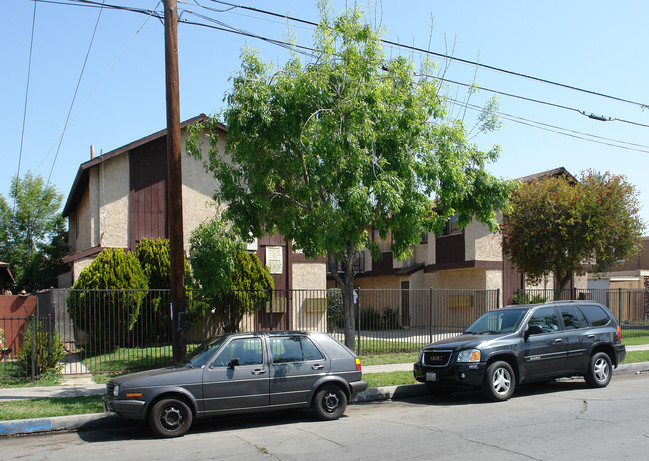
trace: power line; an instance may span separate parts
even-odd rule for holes
[[[57,150],[49,173],[48,178],[47,184],[49,185],[52,173],[57,160],[62,143],[70,118],[72,111],[81,82],[85,69],[88,59],[94,40],[103,9],[104,8],[100,8],[97,19],[91,38],[88,48],[80,74],[77,83],[73,97],[70,106],[66,120]]]
[[[497,114],[510,121],[546,131],[552,132],[566,136],[600,144],[643,153],[649,153],[649,146],[614,139],[568,129],[562,127],[532,120],[498,111]],[[448,98],[448,100],[460,106],[476,111],[482,111],[482,107],[464,102],[458,101],[454,99]]]
[[[462,63],[506,74],[539,82],[589,94],[639,106],[644,109],[649,108],[649,104],[646,104],[586,89],[541,78],[518,72],[512,71],[506,69],[456,57],[454,56],[429,50],[384,39],[380,40],[385,44],[402,48],[421,53],[427,54]],[[315,22],[293,17],[289,15],[285,15],[266,10],[256,8],[243,5],[238,5],[220,0],[208,0],[212,2],[257,12],[264,14],[283,18],[317,27],[319,25]]]
[[[231,26],[224,22],[189,10],[184,10],[189,14],[214,24],[208,24],[186,20],[180,22],[190,25],[194,25],[254,38],[311,56],[316,51],[312,48],[266,37]],[[649,148],[645,146],[569,130],[551,125],[538,122],[507,114],[500,113],[503,117],[514,122],[572,137],[615,147],[649,153],[649,151],[618,145],[623,144],[645,148]],[[586,112],[575,108],[545,101],[481,87],[479,89],[502,95],[566,110],[574,111],[583,115],[589,116]],[[231,11],[235,8],[241,8],[288,19],[310,25],[318,26],[315,23],[270,12],[240,5],[235,5],[217,0],[209,0],[215,3],[224,4],[233,7],[227,10],[216,10],[202,5],[195,0],[194,4],[212,11],[221,12]],[[145,14],[160,18],[160,14],[152,10],[138,9],[105,3],[101,4],[91,0],[70,0],[85,6],[112,8]],[[453,84],[469,87],[475,86],[443,78],[427,75],[420,75],[426,77],[433,78]],[[649,126],[641,123],[615,118],[602,118],[608,121],[619,121],[645,127]],[[49,3],[70,4],[49,0],[33,0]],[[482,110],[477,106],[467,105],[464,106],[474,110]],[[590,138],[595,138],[605,141],[610,141],[618,144],[598,141]],[[429,53],[424,50],[416,50],[425,53]],[[631,101],[624,101],[638,104]],[[591,118],[595,118],[591,113]],[[406,48],[412,47],[402,46]]]
[[[19,180],[24,142],[24,138],[27,114],[27,108],[31,74],[31,66],[32,60],[35,29],[35,25],[37,4],[35,2],[34,5],[32,20],[32,26],[30,42],[30,48],[28,62],[27,80],[25,94],[25,99],[24,110],[21,134],[21,138],[17,172],[16,176]],[[14,201],[14,212],[15,210],[19,190],[18,189],[18,182],[17,180]]]

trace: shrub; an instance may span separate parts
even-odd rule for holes
[[[401,324],[401,319],[400,314],[398,309],[390,308],[385,308],[382,313],[381,318],[382,327],[387,330],[394,329],[400,329],[401,327],[400,322]]]
[[[538,294],[534,295],[531,295],[525,292],[522,292],[513,296],[513,304],[521,304],[519,305],[528,304],[535,304],[544,303],[547,301],[547,297],[544,297]]]
[[[146,295],[148,287],[146,277],[135,255],[126,253],[121,249],[105,249],[97,257],[90,266],[83,270],[73,286],[74,290],[68,300],[68,311],[77,327],[89,333],[93,345],[107,349],[111,349],[125,342],[128,334],[133,328],[138,318],[142,301]]]
[[[50,332],[42,321],[34,320],[26,324],[22,332],[22,345],[19,352],[18,361],[18,367],[21,374],[25,372],[27,376],[39,376],[54,371],[58,371],[60,360],[64,357],[63,344],[59,337],[55,326]],[[34,351],[33,369],[32,366],[32,344]]]
[[[327,331],[332,334],[336,328],[342,329],[344,325],[344,309],[342,293],[341,289],[327,289]]]

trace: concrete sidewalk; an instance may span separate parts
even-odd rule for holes
[[[22,435],[48,432],[65,431],[75,431],[114,427],[125,424],[125,420],[111,413],[98,413],[93,414],[66,416],[24,420],[0,421],[0,438],[4,436]],[[10,401],[43,398],[84,396],[91,395],[99,395],[105,393],[105,385],[94,383],[89,374],[70,376],[61,386],[12,388],[0,389],[0,401]],[[358,395],[356,401],[363,402],[403,398],[426,394],[426,387],[422,384],[407,385],[377,388],[370,388]],[[363,366],[363,374],[401,371],[412,371],[413,363]],[[614,371],[614,375],[635,374],[649,372],[649,362],[622,364]],[[627,346],[627,351],[649,350],[649,344],[638,346]]]

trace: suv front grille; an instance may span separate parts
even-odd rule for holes
[[[106,393],[108,396],[112,396],[115,384],[111,382],[108,382],[106,385]]]
[[[452,355],[452,351],[448,350],[432,350],[428,351],[425,351],[423,357],[423,364],[430,366],[446,366],[449,362]]]

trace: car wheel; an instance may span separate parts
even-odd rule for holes
[[[485,398],[492,401],[504,401],[509,399],[513,394],[515,386],[515,379],[513,371],[510,365],[504,361],[496,361],[488,366],[484,379],[482,387],[482,391]]]
[[[152,429],[159,437],[178,437],[183,435],[187,432],[191,425],[193,420],[193,415],[191,409],[182,400],[173,399],[165,399],[161,400],[154,405],[151,410],[149,420]]]
[[[322,420],[333,420],[337,419],[344,414],[347,404],[347,398],[345,393],[342,388],[336,385],[327,384],[321,387],[316,394],[312,404],[312,408],[316,416]]]
[[[612,375],[612,366],[610,357],[605,352],[600,352],[593,355],[591,358],[588,370],[585,376],[585,380],[590,387],[606,387],[610,382]]]

